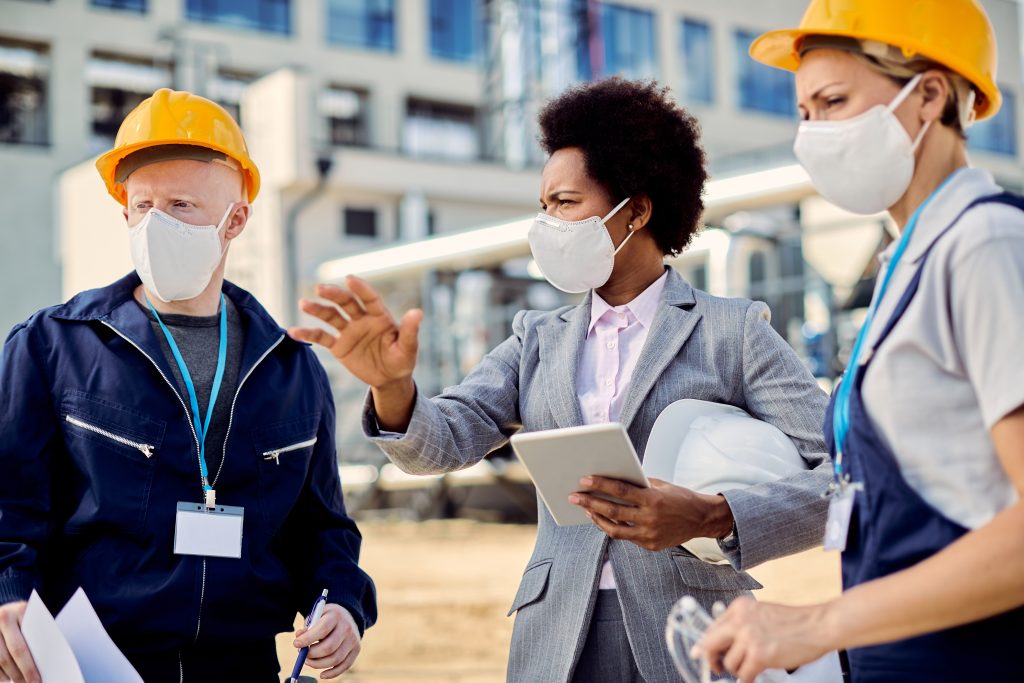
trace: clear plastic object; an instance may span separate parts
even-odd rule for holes
[[[703,658],[691,658],[690,653],[692,649],[701,639],[713,620],[692,596],[685,596],[675,603],[670,612],[666,627],[666,642],[678,672],[685,683],[737,683],[736,679],[726,673],[717,675],[711,671],[709,663]],[[769,671],[757,677],[755,683],[780,683],[778,679]],[[725,611],[725,605],[717,601],[712,607],[712,612],[716,617]]]

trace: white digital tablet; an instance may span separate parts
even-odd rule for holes
[[[516,434],[511,437],[511,445],[528,472],[553,518],[559,526],[577,525],[591,522],[581,508],[568,502],[568,496],[580,490],[579,481],[583,476],[592,475],[622,480],[644,488],[650,486],[629,438],[621,423],[607,423]]]

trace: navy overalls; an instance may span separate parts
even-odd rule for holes
[[[863,490],[857,492],[845,551],[842,556],[843,590],[913,566],[954,542],[968,531],[923,500],[904,480],[897,460],[876,431],[863,404],[862,383],[872,356],[900,320],[917,291],[930,248],[858,373],[851,393],[849,431],[845,440],[844,456],[852,481],[863,483]],[[882,645],[854,649],[848,652],[853,683],[925,682],[930,683],[997,683],[1024,680],[1024,667],[1020,649],[1024,646],[1024,607],[1007,613],[952,629]],[[1006,193],[974,200],[940,236],[944,236],[968,210],[981,203],[996,202],[1024,208],[1024,198]],[[829,406],[824,433],[833,458],[836,453],[832,427],[833,405]],[[833,404],[838,393],[833,391]]]

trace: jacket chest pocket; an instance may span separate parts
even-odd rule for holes
[[[258,459],[260,508],[264,524],[271,536],[277,532],[298,501],[305,484],[315,446],[318,440],[317,431],[319,421],[316,415],[273,424],[259,432],[254,440],[254,457]]]
[[[167,424],[109,400],[73,391],[66,394],[61,405],[61,422],[67,451],[78,476],[59,484],[70,489],[62,505],[67,511],[65,531],[76,534],[90,527],[114,529],[132,535],[140,535],[145,527],[150,496]]]

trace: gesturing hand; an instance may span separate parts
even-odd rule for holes
[[[320,328],[291,328],[288,333],[297,340],[318,344],[329,350],[349,372],[369,386],[377,388],[410,379],[415,366],[418,346],[418,332],[422,317],[422,311],[415,309],[408,311],[397,324],[377,293],[367,282],[350,275],[346,280],[347,288],[330,285],[317,285],[316,294],[335,305],[317,303],[303,299],[299,302],[301,310],[322,320],[336,330],[336,334]]]

